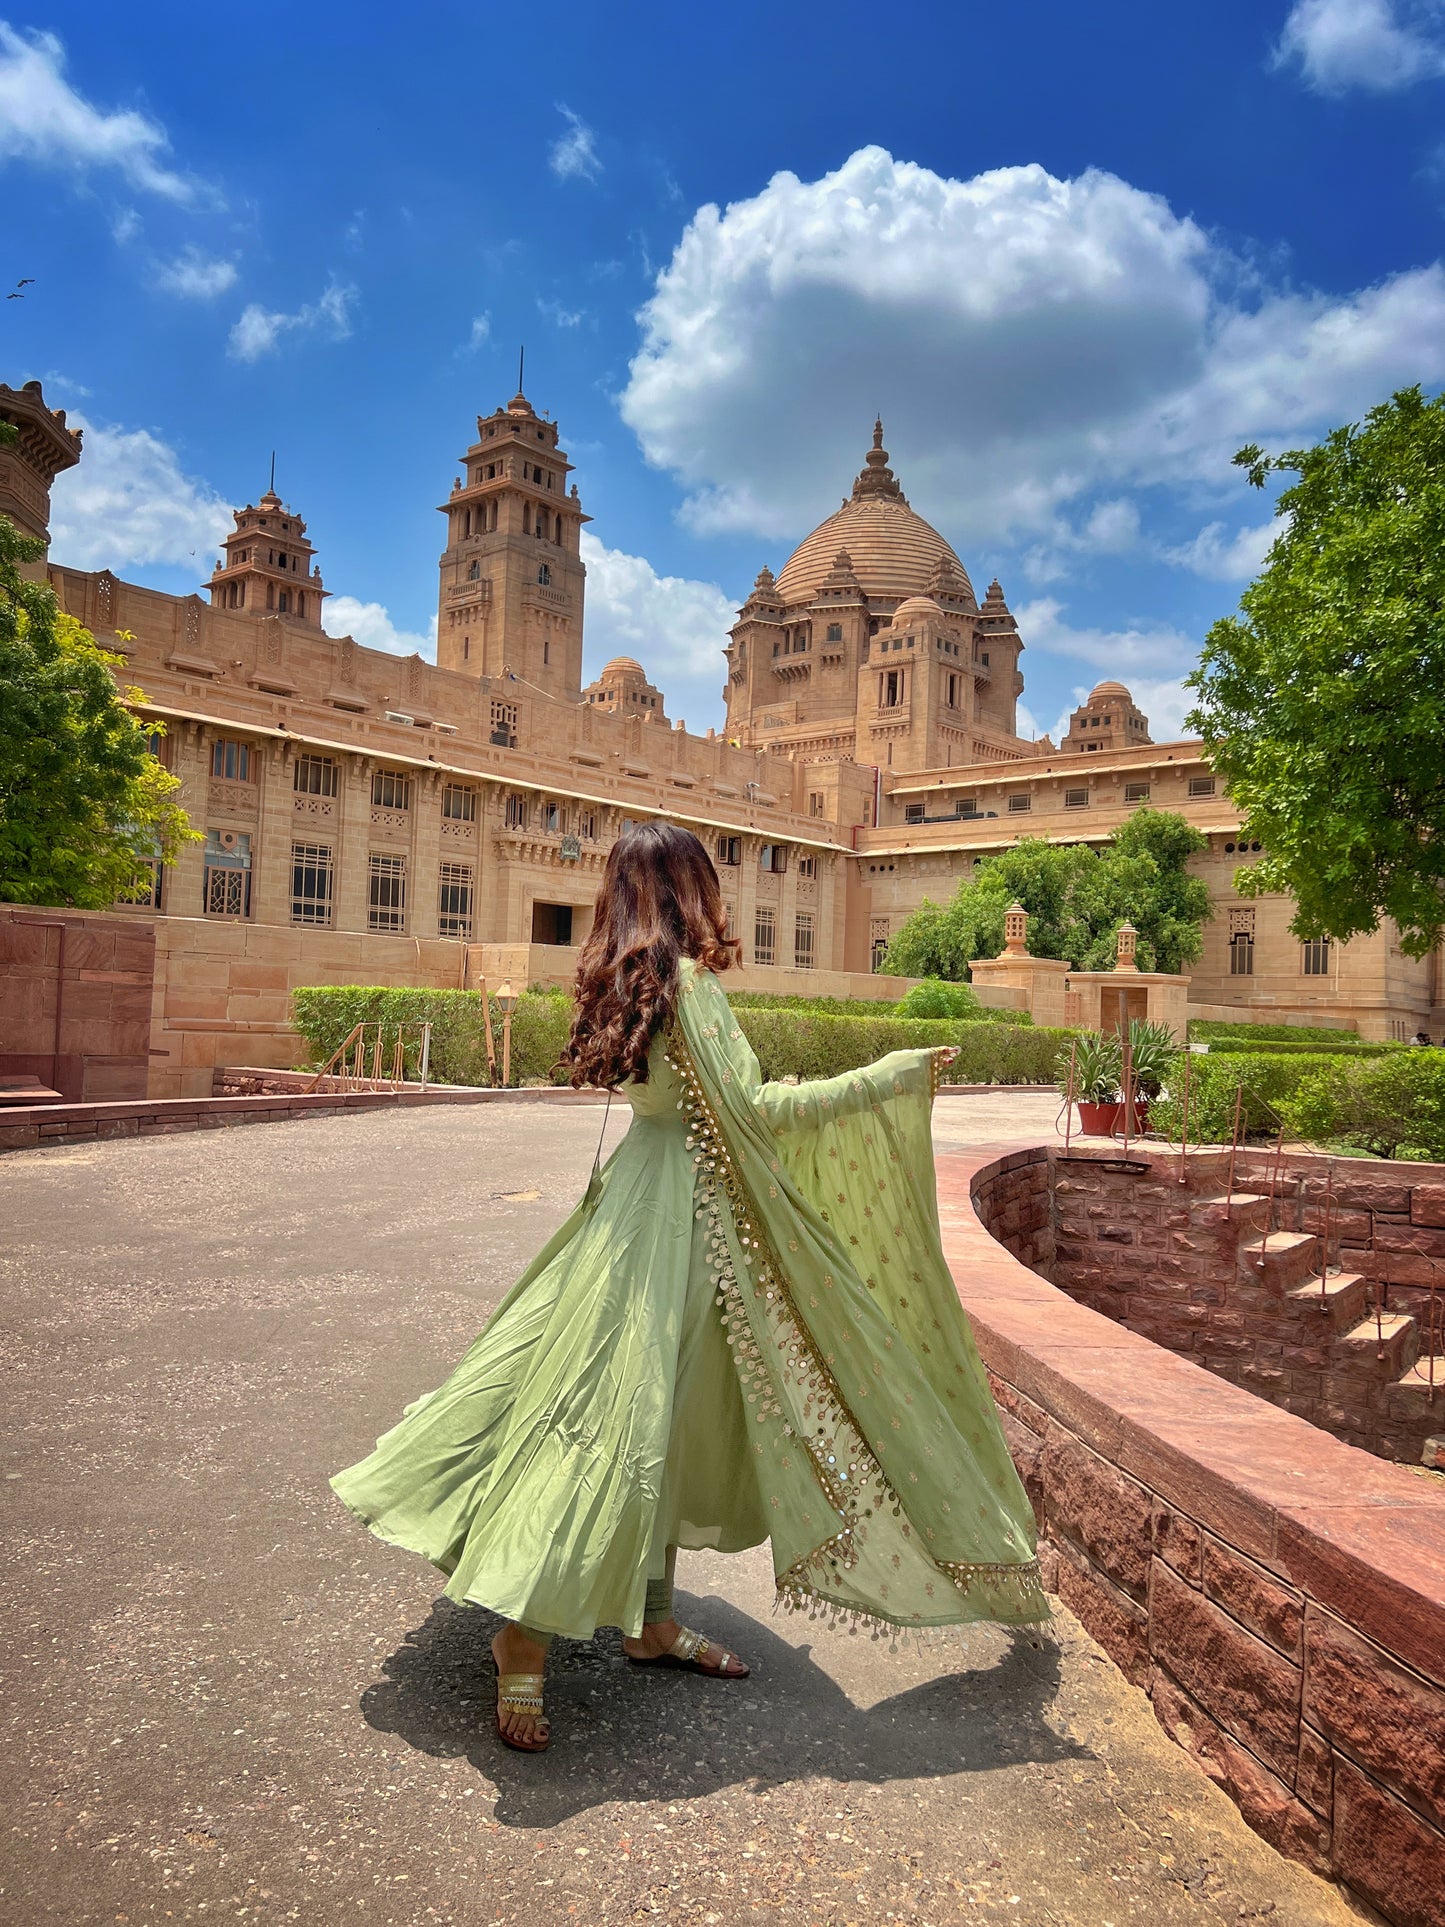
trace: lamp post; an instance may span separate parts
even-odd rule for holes
[[[512,1014],[517,1002],[511,979],[506,979],[496,992],[498,1004],[503,1014],[503,1051],[502,1084],[504,1088],[510,1087],[510,1074],[511,1030]]]

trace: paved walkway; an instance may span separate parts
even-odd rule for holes
[[[601,1117],[594,1109],[519,1115],[489,1109],[425,1110],[17,1153],[0,1161],[5,1321],[4,1576],[0,1581],[0,1725],[5,1779],[0,1924],[225,1922],[477,1927],[628,1922],[935,1927],[994,1918],[1027,1927],[1260,1921],[1319,1927],[1356,1918],[1334,1891],[1273,1854],[1157,1728],[1147,1706],[1065,1612],[1040,1650],[993,1628],[930,1650],[902,1652],[773,1614],[767,1555],[683,1557],[684,1614],[752,1658],[753,1679],[730,1685],[627,1669],[615,1634],[557,1647],[550,1682],[554,1748],[540,1760],[505,1753],[492,1736],[489,1614],[450,1607],[429,1567],[365,1535],[327,1490],[326,1474],[361,1455],[411,1396],[440,1380],[526,1259],[579,1194]],[[1038,1132],[1056,1100],[1032,1097],[948,1098],[936,1110],[941,1144]]]

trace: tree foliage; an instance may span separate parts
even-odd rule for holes
[[[1445,921],[1445,396],[1427,401],[1417,386],[1400,391],[1358,423],[1338,428],[1317,447],[1268,456],[1251,446],[1234,457],[1258,487],[1275,471],[1299,477],[1278,498],[1279,533],[1264,571],[1241,597],[1239,612],[1212,625],[1191,684],[1198,702],[1189,718],[1265,855],[1236,877],[1242,893],[1286,892],[1296,899],[1295,934],[1344,940],[1393,918],[1407,954],[1424,955],[1440,942]]]
[[[104,651],[78,622],[61,612],[51,589],[22,577],[19,565],[43,555],[43,543],[24,537],[9,519],[0,515],[0,901],[99,909],[140,892],[151,882],[147,858],[171,862],[180,844],[197,836],[174,798],[179,786],[149,748],[148,732],[126,705],[142,700],[139,691],[119,692],[111,671],[122,659]]]
[[[998,856],[982,860],[946,906],[926,901],[904,924],[891,941],[883,968],[901,974],[967,981],[971,960],[996,957],[1003,947],[1005,914],[1015,899],[1029,912],[1028,947],[1032,955],[1063,960],[1080,969],[1109,969],[1115,964],[1118,927],[1128,920],[1139,930],[1136,952],[1139,969],[1178,972],[1199,959],[1203,926],[1210,912],[1208,887],[1187,871],[1188,858],[1207,847],[1205,838],[1180,815],[1142,807],[1132,814],[1102,853],[1084,845],[1058,845],[1028,837]]]

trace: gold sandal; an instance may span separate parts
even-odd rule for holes
[[[505,1745],[515,1750],[531,1753],[545,1751],[550,1743],[550,1730],[536,1740],[521,1740],[509,1736],[502,1724],[504,1711],[530,1715],[541,1721],[545,1721],[543,1697],[544,1679],[542,1674],[499,1674],[496,1716],[498,1735]]]
[[[712,1678],[739,1679],[748,1677],[749,1670],[745,1663],[729,1651],[716,1646],[702,1634],[684,1627],[666,1653],[649,1658],[626,1653],[626,1657],[633,1665],[672,1668],[693,1671]],[[717,1667],[700,1664],[702,1655],[712,1650],[720,1656]],[[728,1670],[730,1662],[735,1662],[739,1670]]]

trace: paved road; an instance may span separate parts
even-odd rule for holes
[[[1147,1707],[1065,1612],[1041,1650],[996,1629],[910,1652],[773,1615],[767,1555],[684,1557],[685,1616],[751,1657],[755,1676],[739,1685],[631,1672],[614,1634],[556,1648],[550,1684],[555,1743],[541,1760],[505,1753],[492,1736],[487,1613],[450,1607],[429,1568],[365,1535],[327,1490],[326,1474],[359,1456],[413,1394],[439,1381],[525,1260],[576,1197],[593,1151],[599,1111],[423,1110],[15,1154],[0,1160],[5,1322],[4,1577],[0,1582],[0,1731],[5,1775],[0,1917],[5,1926],[238,1921],[390,1926],[638,1922],[933,1927],[987,1919],[1080,1927],[1257,1920],[1312,1927],[1356,1918],[1335,1892],[1274,1855],[1156,1727]],[[1052,1100],[983,1097],[939,1104],[940,1140],[990,1139],[1048,1124]]]

